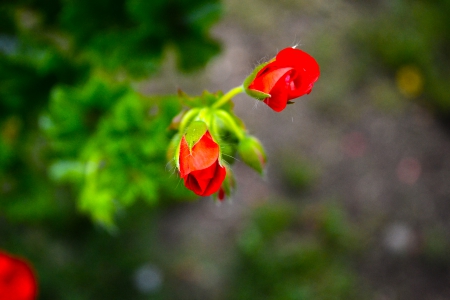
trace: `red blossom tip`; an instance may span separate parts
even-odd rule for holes
[[[248,77],[244,83],[247,94],[253,97],[255,93],[263,93],[271,96],[263,98],[258,95],[257,99],[261,99],[270,107],[275,111],[279,112],[285,109],[287,104],[291,100],[310,93],[314,84],[318,79],[320,75],[319,66],[314,58],[305,52],[301,50],[293,48],[285,48],[278,53],[275,59],[256,68],[252,75]]]
[[[0,251],[0,299],[9,300],[35,300],[37,296],[37,284],[34,273],[28,263],[21,259]]]

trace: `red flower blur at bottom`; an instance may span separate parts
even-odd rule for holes
[[[32,300],[36,299],[37,291],[37,285],[35,277],[31,268],[28,263],[21,259],[0,251],[0,300]]]
[[[203,196],[208,196],[218,191],[221,187],[223,181],[226,175],[226,168],[219,163],[219,146],[212,138],[209,132],[207,130],[205,133],[191,149],[190,148],[184,136],[182,138],[180,148],[179,162],[180,170],[180,177],[183,178],[185,186],[198,195]]]
[[[261,69],[248,87],[249,89],[263,92],[272,95],[268,98],[264,99],[264,102],[275,111],[279,112],[285,109],[289,101],[306,94],[310,93],[320,74],[319,66],[314,58],[305,52],[301,50],[293,48],[285,48],[278,53],[276,57]]]

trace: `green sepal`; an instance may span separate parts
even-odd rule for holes
[[[181,135],[180,133],[176,133],[171,140],[168,146],[167,153],[167,160],[171,167],[175,167],[179,170],[179,159],[180,147]]]
[[[195,121],[191,122],[184,135],[185,138],[189,148],[192,149],[192,148],[201,138],[206,132],[208,129],[207,125],[202,121]]]
[[[272,60],[259,65],[253,71],[244,81],[243,84],[245,92],[251,97],[254,98],[258,100],[263,100],[271,97],[271,95],[263,92],[251,89],[248,88],[251,83],[253,82],[257,75],[259,71],[263,68],[268,64],[274,60],[273,58]]]
[[[220,110],[216,110],[214,113],[217,118],[222,122],[221,127],[227,131],[232,132],[238,139],[239,140],[243,139],[245,136],[245,126],[243,122],[232,113],[221,109]]]
[[[271,95],[266,93],[261,92],[256,90],[248,89],[246,88],[245,90],[246,94],[253,98],[254,98],[261,101],[271,97]]]
[[[226,199],[226,197],[230,197],[235,188],[236,184],[236,181],[234,175],[230,167],[225,164],[224,166],[226,169],[226,176],[221,186],[221,187],[217,193],[213,194],[213,199],[216,201],[221,201],[225,199],[219,199],[219,196],[220,190],[223,190],[224,195]]]
[[[245,126],[242,121],[231,112],[226,111],[221,109],[217,109],[213,111],[213,122],[211,122],[211,133],[216,141],[218,136],[220,143],[220,149],[221,157],[229,164],[234,163],[238,144],[240,139],[244,138],[246,133]]]
[[[234,174],[230,168],[226,166],[226,171],[227,171],[225,179],[223,183],[222,182],[222,187],[224,191],[226,196],[230,196],[232,191],[234,190],[236,183],[235,183],[236,181],[234,175]]]

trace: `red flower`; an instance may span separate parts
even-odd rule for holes
[[[0,299],[5,300],[31,300],[36,299],[37,291],[37,284],[33,272],[28,264],[21,259],[13,257],[6,253],[0,251]]]
[[[320,74],[319,67],[315,59],[304,51],[293,48],[287,48],[280,51],[277,55],[275,59],[271,61],[260,70],[248,87],[249,90],[256,90],[271,95],[271,97],[265,98],[264,102],[275,111],[280,112],[285,108],[289,100],[302,96],[311,92],[314,82],[316,82]]]
[[[182,137],[180,146],[179,161],[179,165],[180,177],[183,178],[185,186],[198,195],[203,196],[208,196],[218,191],[225,177],[226,173],[225,167],[220,165],[219,158],[219,146],[212,138],[208,130],[206,131],[200,139],[190,148],[184,136]]]

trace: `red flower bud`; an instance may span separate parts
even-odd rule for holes
[[[11,300],[31,300],[36,299],[37,293],[37,284],[33,272],[28,264],[21,259],[13,257],[6,253],[0,251],[0,299]]]
[[[320,74],[319,66],[314,58],[305,52],[301,50],[293,48],[287,48],[280,51],[272,61],[262,65],[262,68],[255,69],[256,73],[249,76],[244,83],[246,91],[249,95],[261,99],[260,95],[267,94],[271,96],[262,99],[269,107],[278,112],[282,111],[290,100],[310,93],[314,84],[317,80]]]
[[[198,195],[203,196],[208,196],[218,191],[219,190],[226,175],[226,168],[219,163],[219,146],[213,139],[208,130],[206,130],[198,140],[190,147],[186,138],[186,136],[183,136],[180,143],[179,160],[179,166],[180,176],[184,181],[185,186]]]

